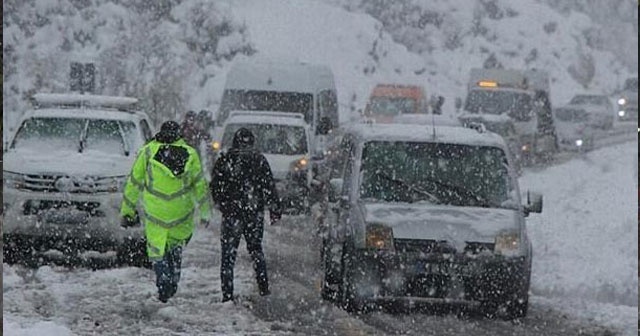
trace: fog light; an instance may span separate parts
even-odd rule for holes
[[[624,110],[620,110],[619,112],[618,110],[618,116],[623,117],[625,115],[625,111]]]
[[[622,98],[618,99],[617,103],[620,105],[624,105],[626,104],[626,100],[625,98]]]
[[[575,141],[576,146],[580,147],[581,146],[583,145],[583,140],[579,139]]]

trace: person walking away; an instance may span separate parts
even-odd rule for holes
[[[163,124],[159,133],[151,141],[141,148],[126,182],[121,210],[122,227],[133,226],[137,221],[137,202],[141,200],[143,210],[140,216],[143,222],[147,244],[147,253],[156,275],[156,284],[160,301],[165,302],[176,293],[180,277],[182,250],[191,238],[194,230],[194,215],[197,207],[201,221],[208,224],[210,217],[210,207],[206,181],[203,176],[200,160],[194,148],[188,145],[180,135],[180,125],[172,120]]]
[[[244,236],[247,248],[253,261],[260,295],[264,296],[270,294],[266,264],[262,246],[265,207],[269,207],[270,219],[272,224],[280,220],[280,201],[278,197],[271,169],[268,162],[264,156],[253,148],[255,139],[251,131],[245,128],[240,128],[234,135],[231,149],[217,160],[212,170],[210,188],[213,200],[222,213],[221,239],[222,251],[221,274],[222,302],[233,300],[233,289],[234,267],[240,239]]]

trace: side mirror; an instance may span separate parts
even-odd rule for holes
[[[329,193],[328,197],[330,203],[335,203],[339,201],[339,196],[341,193],[343,186],[343,179],[339,178],[335,178],[337,179],[332,179],[330,180]]]
[[[322,117],[320,119],[316,129],[316,134],[323,135],[328,134],[333,128],[332,120],[327,117]]]
[[[454,103],[456,111],[459,111],[462,107],[462,99],[460,97],[456,97],[454,101]]]
[[[533,192],[527,192],[527,203],[524,207],[524,215],[527,216],[531,213],[540,213],[542,212],[543,204],[543,197],[541,194]]]

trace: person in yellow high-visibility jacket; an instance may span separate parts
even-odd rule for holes
[[[147,242],[147,253],[155,272],[160,301],[165,302],[176,293],[180,276],[182,248],[189,242],[194,230],[194,215],[198,208],[201,221],[207,224],[210,219],[210,207],[208,187],[203,175],[200,159],[194,148],[190,146],[181,138],[180,125],[172,120],[163,124],[160,131],[153,139],[140,149],[125,186],[121,211],[122,220],[121,225],[127,227],[136,224],[138,216],[136,207],[139,199],[143,205],[140,217],[143,223]]]

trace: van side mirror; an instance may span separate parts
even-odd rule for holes
[[[316,130],[316,134],[321,135],[325,135],[329,133],[333,128],[332,120],[328,117],[321,117],[319,121]]]
[[[527,192],[527,204],[524,205],[524,215],[527,216],[531,213],[540,213],[542,212],[543,204],[543,197],[541,194],[533,192]]]

